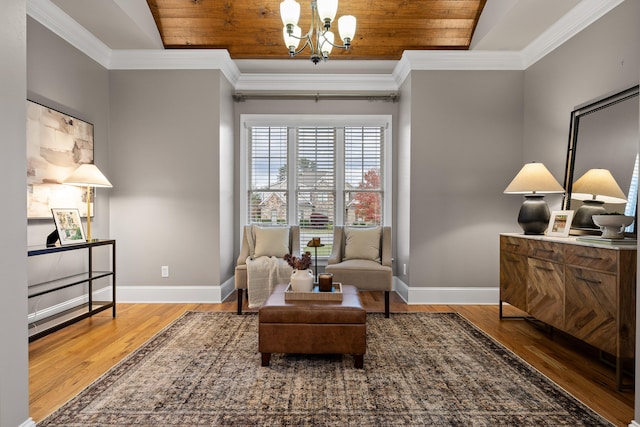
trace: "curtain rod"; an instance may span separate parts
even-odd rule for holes
[[[374,101],[397,102],[399,97],[398,93],[383,94],[347,94],[295,93],[287,94],[265,93],[236,93],[232,95],[235,102],[243,102],[250,99],[273,100],[303,100],[308,99],[317,102],[321,100],[361,100]]]

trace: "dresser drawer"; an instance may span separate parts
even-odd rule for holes
[[[564,244],[559,244],[554,242],[546,241],[533,240],[529,242],[529,256],[535,258],[536,258],[562,263],[564,262]]]
[[[529,240],[524,238],[517,237],[511,236],[500,236],[500,250],[523,255],[528,255],[529,249]]]
[[[616,272],[617,270],[618,251],[612,249],[598,248],[574,245],[569,245],[565,250],[565,262],[571,265],[608,272]]]
[[[616,354],[618,324],[616,317],[618,312],[616,275],[593,270],[567,266],[566,270],[565,283],[565,331],[574,336],[610,354]],[[623,357],[634,356],[625,353]]]

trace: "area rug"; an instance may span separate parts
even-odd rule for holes
[[[425,313],[393,314],[388,320],[379,313],[367,316],[367,349],[363,369],[354,369],[352,357],[347,355],[273,355],[270,367],[261,367],[258,350],[258,316],[254,314],[238,315],[229,313],[187,312],[38,425],[49,426],[385,426],[611,426],[608,422],[463,318],[455,313]]]

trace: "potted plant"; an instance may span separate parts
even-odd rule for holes
[[[292,290],[298,292],[310,292],[313,288],[313,274],[310,269],[312,261],[311,260],[311,252],[304,252],[299,258],[290,254],[286,254],[283,258],[294,270],[290,279],[290,282]]]

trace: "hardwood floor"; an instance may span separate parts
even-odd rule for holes
[[[236,308],[235,293],[221,304],[117,304],[118,315],[114,320],[108,311],[77,323],[31,343],[29,347],[30,416],[37,422],[63,404],[100,376],[125,356],[137,348],[187,310],[235,312]],[[558,334],[551,334],[531,321],[510,319],[500,321],[497,306],[459,306],[407,305],[393,292],[391,299],[391,312],[458,312],[603,416],[619,426],[627,426],[633,418],[634,394],[632,390],[620,392],[616,390],[614,369],[600,361],[596,352],[569,337]],[[383,311],[383,292],[361,292],[363,303],[368,311]],[[516,309],[505,307],[505,315],[519,314]]]

